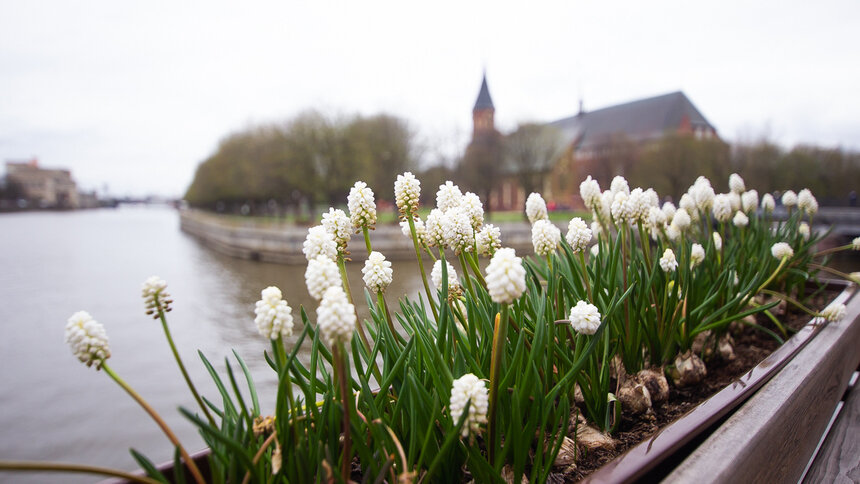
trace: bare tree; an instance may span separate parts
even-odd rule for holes
[[[506,159],[519,181],[520,186],[526,194],[537,191],[543,191],[545,178],[552,168],[563,150],[562,135],[555,127],[533,123],[521,123],[515,131],[506,137],[504,145]]]

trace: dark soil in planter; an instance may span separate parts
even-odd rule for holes
[[[594,450],[585,455],[577,463],[577,469],[571,473],[552,473],[548,482],[576,482],[644,440],[653,435],[656,431],[683,416],[699,404],[735,381],[773,352],[780,345],[773,337],[752,327],[744,326],[742,331],[733,335],[735,343],[734,349],[735,359],[731,361],[725,361],[717,355],[706,361],[707,377],[700,385],[686,388],[676,388],[670,383],[670,396],[667,402],[655,405],[653,415],[628,417],[623,415],[618,431],[612,436],[617,440],[616,450]],[[778,317],[788,330],[790,336],[809,322],[811,317],[806,313],[789,305],[786,315]],[[837,287],[820,292],[807,302],[808,308],[823,309],[842,289]],[[757,324],[779,333],[774,324],[764,315],[757,315]]]

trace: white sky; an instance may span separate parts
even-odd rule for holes
[[[337,2],[317,1],[241,2],[17,1],[0,1],[0,160],[38,157],[42,166],[70,168],[81,188],[101,190],[106,183],[112,195],[183,195],[198,163],[211,154],[222,136],[251,124],[288,119],[308,107],[334,114],[390,112],[408,119],[424,144],[450,151],[462,148],[470,134],[472,109],[485,66],[500,131],[512,130],[520,120],[549,121],[575,114],[582,95],[587,110],[682,89],[726,140],[749,139],[765,135],[788,147],[800,141],[860,150],[860,1],[812,1],[488,2]]]

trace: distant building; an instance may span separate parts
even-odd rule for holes
[[[588,175],[606,172],[616,175],[626,175],[625,170],[649,144],[659,140],[668,134],[688,135],[703,139],[718,138],[717,130],[701,113],[682,91],[670,93],[586,112],[580,102],[580,111],[575,115],[547,123],[546,126],[556,130],[562,138],[564,149],[557,155],[557,159],[543,165],[551,167],[545,178],[546,185],[541,191],[548,202],[553,200],[566,205],[579,205],[578,188],[580,181]],[[503,158],[500,162],[501,175],[487,200],[493,210],[521,210],[526,197],[519,185],[515,166]],[[493,133],[497,133],[494,126],[494,107],[484,76],[473,112],[473,134],[470,147]],[[624,163],[606,163],[610,158],[624,158]]]
[[[8,183],[16,183],[21,189],[26,200],[41,208],[79,208],[79,197],[76,184],[72,178],[69,170],[61,169],[45,169],[39,167],[38,160],[34,159],[22,162],[6,161],[6,175]]]

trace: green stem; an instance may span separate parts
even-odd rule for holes
[[[497,416],[499,388],[502,371],[505,342],[507,337],[508,321],[508,304],[501,304],[501,313],[497,315],[493,340],[492,359],[490,371],[490,384],[488,418],[488,445],[489,461],[491,465],[495,465],[495,458],[498,446],[498,427]]]
[[[31,471],[62,472],[95,474],[116,477],[133,482],[148,484],[161,484],[153,479],[114,469],[87,465],[52,462],[23,461],[0,461],[0,470],[5,471]]]
[[[466,284],[468,291],[474,300],[476,296],[471,282],[471,278],[468,270],[468,266],[465,260],[464,253],[461,251],[458,257]]]
[[[343,287],[349,301],[353,306],[356,316],[356,320],[359,336],[366,350],[369,352],[371,351],[371,346],[368,338],[365,332],[364,326],[361,319],[358,315],[356,307],[351,292],[344,259],[342,254],[338,254],[337,261],[342,282]]]
[[[344,347],[343,342],[339,342],[333,347],[334,355],[334,360],[336,370],[343,410],[342,433],[343,431],[342,466],[341,471],[342,475],[342,479],[346,482],[350,480],[351,461],[351,435],[350,415],[351,393],[349,390],[348,376],[349,364]]]
[[[103,359],[101,363],[101,368],[135,400],[153,419],[159,426],[168,438],[179,450],[182,457],[198,484],[205,484],[205,481],[200,471],[185,449],[181,444],[176,436],[159,414],[129,385],[114,372]]]
[[[438,315],[435,303],[435,298],[434,298],[428,283],[419,246],[418,239],[413,217],[410,214],[407,218],[415,252],[421,274],[421,277],[428,300],[435,319],[438,321]]]
[[[813,255],[813,257],[818,257],[829,254],[845,250],[853,249],[853,244],[848,244],[843,246],[835,247],[818,252]]]
[[[291,426],[295,442],[298,442],[298,431],[294,421],[298,416],[298,410],[293,392],[292,384],[289,370],[286,366],[287,362],[286,351],[282,337],[280,334],[277,340],[272,342],[280,368],[283,373],[280,377],[285,380],[286,391],[290,410],[289,419],[293,421]]]
[[[189,375],[182,361],[175,345],[167,323],[165,315],[163,311],[159,308],[159,315],[164,332],[175,359],[184,378],[197,403],[205,415],[207,419],[212,426],[217,428],[216,422],[204,404],[200,396],[191,380]]]
[[[588,276],[587,265],[586,266],[584,251],[580,251],[578,255],[579,255],[579,261],[583,271],[582,276],[587,292],[589,302],[594,303],[592,292]]]
[[[364,237],[366,248],[368,254],[369,256],[372,251],[372,249],[370,240],[368,227],[366,225],[362,225],[362,232]]]

